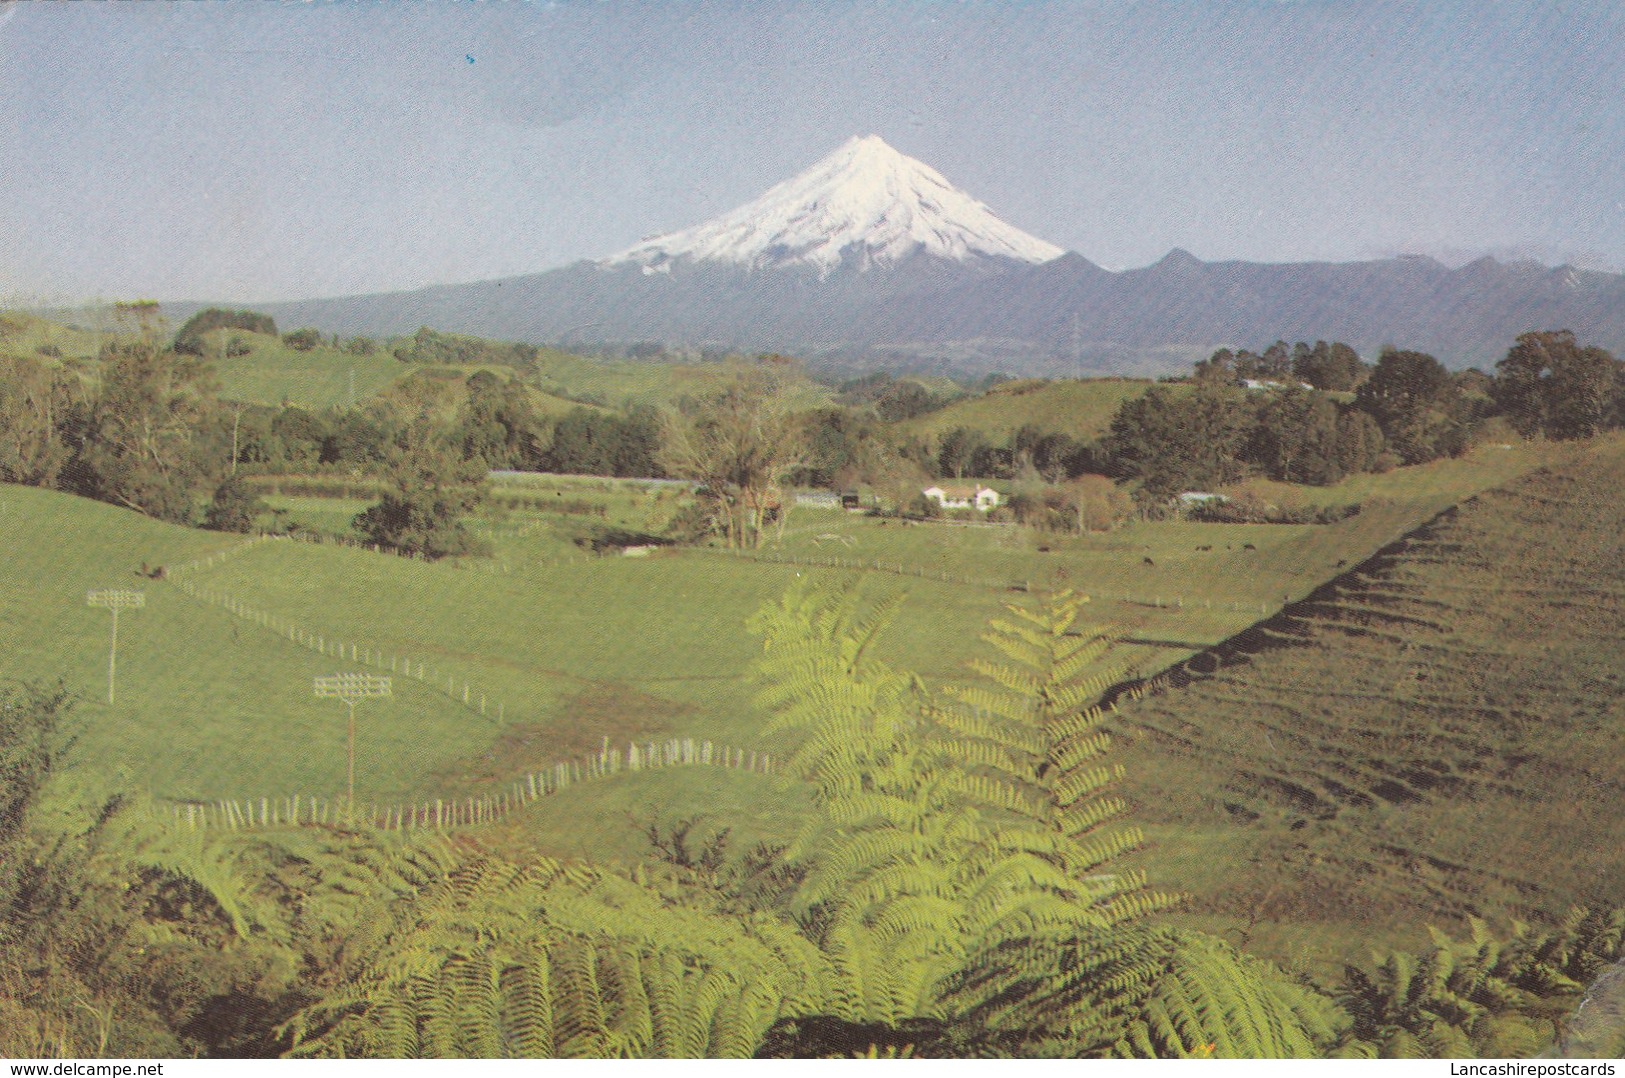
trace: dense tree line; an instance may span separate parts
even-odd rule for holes
[[[1223,350],[1197,365],[1196,376],[1183,386],[1159,386],[1120,407],[1098,453],[1109,475],[1138,482],[1145,497],[1159,499],[1184,490],[1207,490],[1254,474],[1288,482],[1327,486],[1353,474],[1459,455],[1467,449],[1475,422],[1503,413],[1520,433],[1579,438],[1607,427],[1621,408],[1619,364],[1601,350],[1580,348],[1569,333],[1524,335],[1501,364],[1494,380],[1474,370],[1453,374],[1432,356],[1411,350],[1387,349],[1369,369],[1344,344],[1276,345],[1261,356]]]
[[[467,365],[492,365],[509,366],[525,369],[533,365],[540,351],[537,346],[520,342],[506,343],[454,334],[438,332],[427,327],[421,327],[411,337],[397,343],[392,348],[393,355],[403,362],[446,366]]]
[[[957,398],[958,394],[946,394],[933,392],[918,381],[910,378],[897,378],[885,371],[881,371],[841,383],[836,399],[837,403],[847,407],[871,407],[880,419],[887,422],[897,422],[921,416],[940,409]]]
[[[537,462],[541,470],[563,474],[581,474],[624,477],[660,477],[665,474],[660,464],[661,420],[659,413],[649,407],[635,407],[625,415],[585,408],[574,409],[559,418],[553,428],[550,443]]]
[[[987,478],[1016,478],[1029,468],[1049,482],[1057,482],[1095,471],[1095,457],[1091,446],[1064,432],[1047,431],[1036,424],[1021,425],[1006,441],[998,442],[980,429],[962,426],[951,428],[940,437],[932,463],[938,475],[958,479],[969,476]]]

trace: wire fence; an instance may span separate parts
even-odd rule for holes
[[[409,655],[315,631],[290,619],[257,608],[228,593],[202,586],[188,575],[195,570],[211,567],[262,544],[286,537],[260,536],[175,569],[168,578],[181,593],[224,611],[248,623],[267,630],[296,645],[354,664],[366,666],[400,677],[413,679],[465,708],[500,723],[506,721],[506,703],[481,686]]]
[[[228,548],[217,551],[188,562],[168,568],[168,575],[176,575],[215,567],[265,543],[278,542],[292,542],[318,546],[327,545],[338,546],[415,561],[428,561],[432,560],[417,552],[396,549],[347,537],[320,533],[263,533],[246,539]]]
[[[506,720],[506,705],[492,694],[462,677],[449,673],[410,656],[316,632],[286,618],[254,607],[228,594],[203,587],[191,580],[180,580],[174,584],[183,594],[220,609],[242,620],[272,632],[297,645],[349,663],[386,671],[398,677],[414,679],[433,691],[472,711],[500,722]]]
[[[161,822],[190,831],[216,829],[235,831],[316,826],[362,826],[397,831],[429,828],[441,830],[496,822],[524,806],[575,785],[612,776],[678,766],[701,765],[765,774],[774,773],[774,762],[769,754],[690,738],[673,738],[663,742],[629,743],[623,748],[607,744],[593,756],[559,763],[548,769],[532,772],[493,793],[388,804],[349,804],[345,798],[298,794],[285,796],[203,801],[174,801],[159,807]]]

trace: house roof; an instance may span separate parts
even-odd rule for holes
[[[924,489],[923,493],[929,494],[936,491],[946,498],[960,500],[973,500],[985,493],[997,496],[997,492],[991,488],[978,484],[973,486],[961,484],[937,484]]]

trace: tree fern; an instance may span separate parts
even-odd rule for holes
[[[1063,596],[1037,614],[1015,610],[986,637],[1002,659],[977,665],[989,683],[954,690],[949,706],[933,704],[918,682],[874,658],[874,642],[897,605],[891,598],[865,614],[857,591],[803,581],[753,621],[765,644],[756,668],[760,703],[777,711],[771,727],[791,737],[789,757],[798,773],[813,783],[817,813],[787,852],[807,865],[797,899],[803,913],[823,909],[818,939],[845,977],[842,1018],[853,1021],[938,1016],[972,1005],[963,968],[1026,953],[1007,944],[1018,936],[1053,946],[1165,905],[1167,898],[1142,891],[1139,876],[1095,871],[1138,842],[1138,832],[1101,827],[1123,809],[1119,800],[1098,793],[1117,773],[1096,760],[1107,744],[1081,708],[1104,688],[1107,679],[1094,671],[1107,641],[1075,632],[1081,597]],[[888,956],[882,965],[864,960],[865,951]]]
[[[1124,810],[1124,803],[1101,792],[1120,776],[1120,769],[1099,763],[1110,743],[1100,728],[1104,717],[1094,702],[1124,671],[1109,665],[1111,637],[1078,629],[1087,597],[1068,591],[1050,598],[1036,612],[1010,605],[1010,619],[994,619],[983,639],[1004,657],[1005,662],[973,661],[971,667],[985,679],[981,684],[945,687],[941,694],[951,703],[933,715],[949,752],[984,774],[991,782],[1028,792],[1026,798],[1009,798],[1009,805],[1026,805],[1032,818],[1075,838],[1095,831]]]
[[[1115,1048],[1115,1054],[1156,1058],[1309,1058],[1323,1055],[1348,1023],[1328,998],[1290,981],[1279,969],[1239,952],[1212,936],[1175,934],[1165,970],[1155,979]]]
[[[690,894],[681,902],[607,871],[544,862],[527,868],[484,858],[460,866],[420,891],[385,902],[352,943],[336,990],[292,1019],[283,1029],[294,1055],[418,1055],[703,1056],[748,1054],[787,1011],[827,1009],[829,964],[792,926],[771,918],[729,914]]]
[[[1380,1055],[1437,1057],[1530,1051],[1542,1038],[1530,1020],[1553,1022],[1580,997],[1586,979],[1619,950],[1619,932],[1625,917],[1576,910],[1550,932],[1538,933],[1516,921],[1505,938],[1495,935],[1482,921],[1470,918],[1468,938],[1459,940],[1432,928],[1433,949],[1419,956],[1399,951],[1376,957],[1373,969],[1347,968],[1340,999],[1354,1020],[1353,1035]]]

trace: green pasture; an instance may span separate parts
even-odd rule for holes
[[[288,618],[319,613],[312,627],[326,636],[422,661],[461,684],[466,680],[505,702],[507,721],[539,728],[539,764],[598,747],[601,739],[685,734],[755,747],[759,726],[744,675],[755,645],[743,624],[756,609],[780,593],[801,569],[689,554],[633,558],[582,558],[546,564],[483,562],[425,564],[348,548],[270,542],[200,574],[208,586]],[[898,633],[898,663],[950,674],[953,655],[970,656],[955,627],[978,627],[997,606],[998,592],[925,583],[911,590],[905,621],[919,623],[915,634]],[[888,577],[871,583],[879,592],[902,584]]]
[[[1086,379],[1050,381],[1025,380],[1001,385],[977,397],[959,401],[930,414],[895,424],[899,433],[933,443],[949,430],[959,427],[980,431],[996,442],[1006,442],[1019,428],[1031,424],[1047,432],[1061,432],[1085,442],[1103,435],[1121,403],[1141,396],[1152,383],[1144,380]]]
[[[79,738],[71,758],[74,767],[103,774],[108,790],[138,788],[176,799],[303,793],[333,795],[344,788],[344,707],[312,696],[312,678],[348,668],[336,659],[286,644],[270,633],[180,594],[174,583],[140,577],[139,567],[173,566],[232,546],[239,539],[154,523],[136,514],[67,496],[23,488],[0,487],[0,535],[7,551],[0,574],[0,670],[6,678],[62,683],[75,695]],[[365,747],[358,761],[357,793],[392,797],[417,788],[444,759],[444,745],[492,735],[486,725],[432,693],[402,682],[395,699],[359,709]],[[115,706],[107,703],[111,614],[85,605],[88,589],[133,588],[145,594],[145,607],[119,615]]]
[[[544,348],[538,356],[531,382],[543,391],[560,397],[618,408],[670,405],[686,397],[698,400],[717,395],[733,382],[743,365],[730,362],[685,363],[662,360],[618,360],[599,357],[586,357]],[[797,408],[813,408],[830,403],[830,389],[803,377],[794,385],[791,402]]]
[[[0,522],[11,555],[0,569],[5,604],[0,633],[7,677],[63,679],[78,697],[82,734],[72,757],[77,773],[102,776],[109,788],[142,787],[169,799],[339,794],[343,789],[344,707],[311,695],[312,677],[347,670],[394,671],[395,697],[361,704],[357,786],[362,800],[395,801],[491,793],[529,772],[596,751],[602,744],[685,736],[769,751],[747,674],[758,645],[744,623],[801,573],[834,574],[878,595],[905,595],[882,655],[934,684],[963,679],[987,621],[1034,591],[1068,586],[1094,596],[1096,623],[1125,638],[1112,661],[1148,675],[1246,627],[1432,515],[1440,498],[1461,499],[1539,458],[1533,450],[1392,473],[1363,492],[1367,511],[1335,526],[1263,526],[1142,523],[1099,535],[1051,538],[1008,528],[917,525],[810,509],[796,510],[759,560],[713,551],[662,549],[647,557],[592,556],[574,541],[594,528],[650,529],[688,495],[598,479],[502,480],[495,491],[558,504],[557,510],[495,505],[473,525],[493,545],[493,558],[426,563],[333,544],[261,542],[161,525],[112,507],[41,491],[2,487]],[[692,766],[574,786],[498,826],[505,840],[557,853],[636,857],[648,824],[700,817],[702,834],[733,826],[736,849],[789,832],[804,793],[781,779]],[[83,606],[87,588],[141,586],[148,606],[120,618],[119,703],[105,704],[108,613]],[[304,523],[344,527],[365,501],[275,496],[270,501]],[[179,590],[186,583],[346,650],[343,661]],[[1181,824],[1160,845],[1188,863],[1213,853]],[[144,580],[134,575],[142,563],[172,567],[168,581]],[[219,553],[228,555],[191,570],[177,567]]]
[[[274,511],[279,511],[278,520],[283,528],[314,531],[329,535],[352,538],[357,537],[352,525],[354,518],[373,504],[369,500],[346,498],[325,498],[278,495],[265,495],[260,499]]]
[[[205,357],[214,368],[223,399],[274,406],[285,403],[312,410],[353,405],[377,394],[412,372],[385,350],[361,357],[323,345],[306,352],[286,347],[278,337],[235,330],[205,333]],[[221,333],[244,340],[250,350],[242,356],[225,356],[218,346]]]
[[[106,335],[92,328],[80,328],[17,312],[0,312],[0,353],[31,357],[49,364],[64,359],[94,360]],[[39,350],[43,348],[47,350],[43,355]]]

